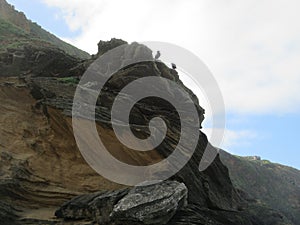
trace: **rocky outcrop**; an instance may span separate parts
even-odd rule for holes
[[[72,75],[74,76],[78,76],[82,74],[84,70],[80,70],[80,68],[75,68],[78,64],[81,61],[69,55],[63,51],[57,48],[51,47],[39,47],[30,45],[26,45],[21,49],[8,49],[4,52],[0,54],[0,76],[4,77],[24,74],[30,74],[33,76],[63,77]]]
[[[111,154],[118,159],[124,162],[134,165],[144,165],[162,160],[170,154],[178,141],[180,136],[180,120],[175,108],[165,101],[158,100],[157,98],[148,98],[137,103],[131,111],[130,119],[131,121],[131,129],[140,137],[147,137],[149,134],[148,124],[151,119],[156,116],[163,118],[168,128],[165,140],[155,149],[149,153],[140,152],[134,151],[123,146],[112,131],[112,123],[110,115],[111,108],[115,98],[122,88],[138,78],[150,76],[160,76],[174,81],[190,94],[197,109],[200,121],[201,123],[204,118],[204,110],[200,107],[196,96],[187,88],[181,82],[176,71],[169,68],[161,62],[155,61],[147,61],[133,64],[129,66],[126,66],[116,73],[113,76],[105,85],[99,97],[96,109],[96,119],[105,132],[111,134],[109,139],[101,137],[105,145],[111,146],[113,142],[115,147],[110,148]],[[241,221],[248,221],[245,203],[233,186],[229,177],[228,169],[223,165],[218,156],[215,160],[204,172],[200,172],[198,168],[205,148],[208,147],[210,151],[217,151],[209,144],[205,135],[200,130],[197,137],[190,137],[199,139],[198,144],[192,157],[186,165],[175,175],[171,179],[184,183],[188,189],[188,199],[189,205],[196,205],[213,211],[212,215],[218,215],[217,211],[234,211],[235,213],[230,213],[232,225],[237,224],[241,224]],[[57,79],[51,78],[34,78],[28,80],[28,85],[32,87],[34,85],[40,89],[40,93],[46,93],[42,99],[42,104],[60,109],[68,116],[71,116],[72,98],[76,86],[72,84],[61,82]],[[146,59],[152,59],[151,51],[144,46],[134,43],[129,45],[119,52],[118,60],[113,60],[110,67],[103,65],[101,68],[103,73],[133,61],[135,56],[141,56]],[[97,87],[97,84],[86,83],[84,89]],[[164,88],[172,94],[172,89],[167,86]],[[158,87],[152,86],[153,90],[159,91]],[[160,167],[157,172],[163,172]],[[237,213],[243,209],[244,213]],[[195,216],[197,218],[202,215]]]
[[[200,172],[198,168],[205,148],[208,144],[211,151],[216,151],[208,142],[206,137],[200,130],[197,137],[193,137],[199,139],[198,145],[192,158],[186,165],[173,179],[184,182],[187,186],[189,190],[189,201],[192,203],[201,203],[203,206],[227,210],[237,209],[240,200],[238,195],[232,185],[229,176],[227,168],[220,162],[219,158],[204,172]],[[111,129],[111,124],[110,111],[115,98],[122,88],[138,78],[152,76],[160,76],[174,81],[191,95],[199,115],[200,123],[204,118],[204,111],[199,105],[196,96],[187,88],[183,84],[179,79],[177,72],[160,62],[149,61],[135,64],[125,67],[114,75],[105,85],[101,93],[96,110],[96,119],[104,126]],[[173,150],[174,144],[177,143],[180,137],[180,120],[175,108],[165,101],[158,100],[157,98],[148,98],[137,103],[131,112],[131,128],[137,131],[141,137],[146,137],[149,133],[148,125],[150,120],[155,116],[159,116],[165,120],[168,130],[165,140],[158,147],[156,151],[160,158],[166,158]],[[71,112],[71,104],[67,96],[72,96],[73,92],[67,95],[64,92],[73,86],[57,88],[57,85],[44,85],[48,83],[55,83],[54,79],[43,82],[45,84],[40,84],[33,79],[32,81],[42,88],[47,93],[52,92],[54,97],[46,98],[45,102],[51,106],[59,105],[64,106],[63,112]],[[152,58],[151,50],[134,43],[120,51],[119,60],[112,61],[116,63],[111,65],[111,70],[121,65],[126,61],[133,61],[134,57],[149,59]],[[128,153],[136,158],[147,156],[147,154],[133,151],[128,148]],[[164,88],[169,91],[171,95],[177,94],[180,99],[179,93],[172,93],[172,89],[167,86]],[[160,91],[159,87],[155,86],[151,86],[152,90]],[[64,96],[64,101],[69,104],[62,104],[62,96]],[[114,136],[114,142],[120,143],[118,139]],[[139,161],[135,160],[134,164],[139,165]],[[119,153],[113,155],[118,158]],[[105,67],[104,72],[110,68]]]
[[[124,188],[105,179],[92,170],[83,159],[76,145],[70,118],[76,84],[76,73],[66,79],[54,78],[50,72],[59,70],[63,74],[67,74],[74,68],[72,63],[60,67],[60,63],[56,61],[51,65],[40,71],[37,66],[37,72],[51,77],[0,78],[0,98],[2,103],[0,109],[0,130],[1,134],[0,145],[1,157],[0,172],[0,196],[7,205],[14,201],[22,221],[35,224],[46,219],[34,216],[40,214],[31,211],[35,209],[57,207],[75,196],[93,192],[98,193],[81,196],[65,204],[56,212],[57,216],[72,220],[82,218],[92,219],[101,224],[114,217],[115,223],[139,222],[143,219],[144,223],[158,222],[153,220],[155,214],[161,221],[166,222],[170,219],[169,224],[199,224],[238,225],[287,224],[284,217],[269,209],[253,206],[240,197],[240,193],[233,186],[229,177],[228,169],[223,165],[218,156],[205,172],[200,172],[198,167],[204,151],[207,146],[211,151],[215,151],[214,147],[209,144],[206,136],[199,130],[193,138],[198,138],[198,144],[192,157],[186,165],[175,175],[170,180],[182,183],[188,188],[187,199],[188,203],[187,207],[176,211],[184,202],[186,192],[175,184],[171,189],[163,188],[174,194],[157,199],[157,195],[151,195],[163,190],[158,186],[149,186],[149,193],[138,187],[134,188],[130,199],[138,205],[128,204],[119,200],[125,198],[122,191],[110,192],[114,190]],[[138,102],[133,108],[130,115],[131,129],[139,137],[143,138],[149,136],[149,121],[154,117],[159,116],[164,119],[167,129],[166,137],[160,145],[151,151],[147,152],[138,152],[124,146],[117,138],[112,129],[112,123],[110,114],[112,105],[116,96],[122,88],[138,78],[152,76],[163,77],[173,81],[189,93],[193,101],[188,103],[195,105],[201,123],[204,118],[204,110],[200,106],[196,97],[180,80],[176,71],[168,67],[163,62],[147,60],[152,58],[151,50],[142,45],[135,43],[124,47],[124,51],[120,51],[116,61],[109,66],[100,66],[103,73],[124,65],[105,85],[98,99],[96,110],[97,127],[102,140],[114,157],[128,164],[141,166],[155,163],[160,161],[171,154],[180,137],[180,120],[175,108],[167,102],[156,98],[148,98]],[[151,202],[141,206],[135,200],[136,193],[140,193]],[[82,84],[82,91],[98,87],[94,81]],[[147,61],[128,65],[137,56],[142,56]],[[180,94],[176,93],[166,84],[164,90],[181,98]],[[169,211],[162,210],[155,205],[156,201],[160,202],[165,208],[171,207]],[[155,177],[158,173],[163,172],[163,168],[158,168],[151,174]],[[61,60],[68,62],[69,58],[62,54]],[[145,214],[146,207],[151,209],[154,213]],[[45,51],[45,57],[52,54],[51,50]],[[152,85],[153,90],[159,91],[158,87]],[[174,200],[178,204],[168,204]],[[264,215],[268,215],[268,220],[264,220]],[[108,211],[114,212],[108,217]],[[75,69],[82,64],[75,64]],[[123,98],[131,98],[128,94]]]
[[[127,42],[121,39],[113,38],[109,41],[103,41],[101,40],[98,44],[98,50],[97,57],[101,56],[102,55],[106,52],[121,45],[128,44]]]
[[[100,192],[89,194],[78,196],[63,204],[60,209],[55,212],[55,216],[65,219],[70,220],[82,220],[86,219],[94,221],[100,224],[105,224],[109,222],[110,218],[109,219],[110,214],[113,210],[114,205],[123,197],[128,193],[129,189],[124,189],[115,191],[107,192]]]
[[[96,193],[79,196],[67,202],[58,209],[55,214],[59,218],[63,218],[69,220],[81,220],[86,219],[95,221],[99,224],[130,225],[139,224],[137,225],[150,224],[167,224],[170,219],[174,216],[176,212],[187,205],[187,194],[188,190],[184,184],[173,181],[167,181],[154,184],[145,184],[132,188],[131,190],[125,189],[117,191],[100,193]]]

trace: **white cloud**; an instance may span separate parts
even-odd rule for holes
[[[62,16],[72,30],[78,29],[82,31],[78,37],[68,40],[75,45],[92,53],[96,52],[97,48],[96,44],[100,39],[107,40],[113,37],[119,37],[129,41],[142,41],[155,40],[171,42],[187,48],[198,55],[209,66],[219,83],[224,96],[227,110],[237,113],[263,113],[280,114],[288,112],[300,112],[300,72],[299,68],[300,56],[300,16],[299,11],[300,1],[296,0],[247,0],[243,1],[231,0],[221,0],[203,1],[199,0],[181,1],[167,0],[163,1],[131,0],[126,1],[118,0],[42,0],[50,6],[60,8]]]
[[[259,137],[257,131],[241,129],[241,130],[220,129],[216,128],[203,128],[202,131],[207,135],[208,139],[215,147],[220,148],[226,150],[231,150],[236,148],[237,147],[240,149],[251,146],[251,145],[254,140],[263,138],[261,134],[260,133]],[[220,136],[216,139],[217,138],[212,138],[212,132],[214,129],[215,135],[216,135]],[[220,137],[224,138],[221,140],[218,138]]]
[[[248,146],[252,143],[251,142],[257,138],[257,134],[255,131],[247,130],[226,130],[225,133],[224,140],[221,147],[224,149],[231,149],[234,147],[240,146],[238,147]]]

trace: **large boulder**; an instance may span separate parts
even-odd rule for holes
[[[111,217],[112,221],[117,225],[148,224],[166,224],[175,214],[178,210],[187,205],[187,195],[188,191],[186,186],[182,183],[174,181],[166,181],[161,183],[144,186],[138,186],[134,188],[123,198],[116,204],[112,212]]]

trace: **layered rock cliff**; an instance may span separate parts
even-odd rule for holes
[[[52,77],[50,73],[47,77],[37,77],[1,78],[1,127],[1,180],[0,193],[3,204],[14,208],[6,208],[7,212],[5,220],[9,221],[14,217],[20,224],[36,224],[38,220],[47,223],[63,223],[54,216],[54,212],[65,202],[75,196],[98,191],[109,191],[119,189],[123,187],[105,179],[93,171],[83,159],[76,145],[71,125],[71,110],[77,77],[61,78]],[[234,188],[229,177],[228,169],[223,165],[218,156],[208,169],[203,172],[198,171],[199,163],[206,145],[213,149],[208,142],[205,135],[200,130],[198,134],[199,141],[194,155],[184,168],[171,178],[185,184],[188,190],[187,206],[180,209],[170,221],[171,224],[290,224],[281,214],[258,205],[247,203]],[[173,146],[177,143],[180,131],[176,110],[169,105],[156,99],[147,99],[136,104],[131,115],[132,129],[138,131],[141,136],[148,135],[149,131],[147,124],[152,117],[159,115],[165,119],[169,128],[165,139],[161,145],[149,152],[137,152],[125,147],[117,140],[111,126],[110,115],[111,105],[116,95],[121,88],[141,76],[161,76],[176,82],[189,92],[198,110],[199,116],[202,121],[204,111],[198,104],[198,100],[181,82],[176,71],[169,68],[161,62],[152,62],[139,63],[126,67],[117,73],[110,79],[100,97],[100,104],[96,108],[97,127],[101,138],[113,155],[120,160],[135,165],[145,165],[162,160],[173,151]],[[147,48],[135,43],[127,46],[131,53],[124,58],[129,60],[140,52],[152,57]],[[265,216],[273,219],[267,222],[263,221]],[[66,65],[66,74],[70,71]]]

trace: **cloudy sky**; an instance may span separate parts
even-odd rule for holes
[[[7,0],[31,19],[61,38],[90,53],[96,53],[98,40],[108,40],[113,37],[121,38],[130,42],[135,41],[163,41],[173,43],[183,47],[193,52],[209,67],[219,84],[225,101],[226,111],[226,136],[222,147],[235,154],[244,155],[258,155],[265,159],[300,168],[299,152],[300,131],[299,133],[300,117],[300,7],[300,0],[159,0],[32,0],[28,1],[20,0]]]

